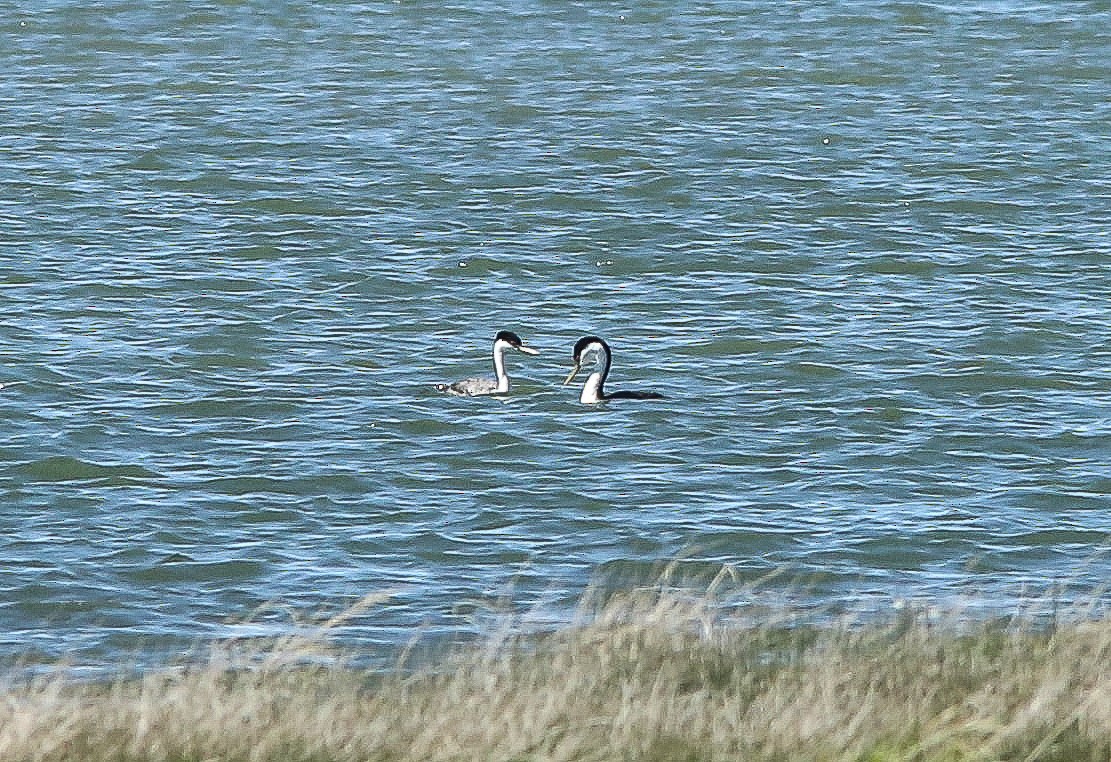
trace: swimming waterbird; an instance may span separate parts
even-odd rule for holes
[[[584,385],[580,397],[580,402],[587,404],[613,399],[664,399],[663,395],[652,391],[618,391],[606,394],[604,387],[610,370],[612,354],[609,345],[599,336],[586,336],[579,339],[574,346],[573,355],[574,367],[564,381],[564,385],[570,383],[584,366],[594,366]]]
[[[435,388],[439,391],[460,396],[477,396],[508,393],[510,386],[510,380],[505,368],[505,352],[511,348],[528,355],[538,355],[539,351],[525,345],[517,334],[504,330],[498,332],[493,343],[493,361],[496,379],[484,378],[470,378],[447,384],[436,384]]]

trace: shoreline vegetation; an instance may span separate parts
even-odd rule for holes
[[[1003,760],[1022,762],[1105,762],[1111,758],[1111,621],[1091,614],[1053,620],[945,617],[905,609],[882,621],[793,625],[788,611],[755,624],[722,613],[712,600],[661,589],[613,595],[579,623],[545,634],[515,634],[510,627],[489,639],[429,657],[418,666],[359,668],[328,645],[329,631],[384,597],[371,595],[353,609],[323,623],[314,637],[225,643],[191,666],[98,682],[79,681],[62,672],[26,677],[12,671],[0,678],[0,759],[9,762],[251,761],[260,762],[556,761],[561,760],[680,762],[857,762]]]

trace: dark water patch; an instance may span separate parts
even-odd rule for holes
[[[91,614],[99,614],[103,611],[105,603],[100,596],[81,597],[70,594],[62,595],[41,595],[39,591],[33,588],[19,591],[20,597],[14,601],[13,607],[21,617],[26,617],[25,621],[29,624],[36,621],[49,620],[57,623],[82,619]]]
[[[270,495],[313,496],[332,493],[338,486],[340,492],[347,491],[361,492],[364,486],[362,481],[356,477],[326,477],[323,481],[313,476],[275,476],[245,475],[243,476],[229,476],[203,480],[191,487],[216,495],[241,496],[266,496]]]
[[[160,475],[141,466],[122,464],[99,464],[68,456],[52,456],[24,464],[18,469],[30,482],[84,482],[99,486],[128,486],[151,483],[160,480]]]
[[[153,415],[170,415],[176,420],[202,428],[204,423],[214,420],[238,420],[246,423],[248,427],[254,425],[264,425],[259,421],[270,421],[274,418],[294,417],[301,411],[298,403],[276,399],[262,399],[237,392],[229,395],[217,395],[151,405],[147,406],[146,410]]]
[[[159,149],[150,149],[130,157],[118,164],[117,168],[123,171],[130,171],[160,173],[177,168],[172,156],[167,156],[165,152]]]
[[[1094,495],[1111,495],[1111,476],[1105,477],[1097,477],[1083,484],[1083,492],[1090,493]]]
[[[881,569],[905,571],[920,571],[936,561],[935,550],[924,545],[920,539],[908,537],[881,536],[854,543],[844,551],[850,554],[857,554],[869,557],[869,565]]]
[[[213,512],[219,514],[222,520],[230,525],[239,524],[250,526],[261,525],[296,526],[300,528],[305,524],[304,512],[287,508],[278,508],[258,505],[252,501],[244,501],[213,508]],[[254,490],[244,494],[255,495]]]
[[[893,276],[912,276],[925,277],[937,274],[940,266],[936,261],[919,257],[895,256],[874,256],[858,263],[855,269],[857,273]]]
[[[1102,554],[1107,555],[1111,550],[1111,533],[1061,528],[1063,529],[1049,529],[1009,535],[1007,539],[1019,545],[1067,548],[1090,548],[1103,546]],[[1086,559],[1077,559],[1078,563],[1091,558]]]
[[[269,564],[263,561],[238,559],[211,561],[198,561],[167,559],[157,564],[130,569],[124,572],[123,576],[135,584],[154,585],[212,583],[230,583],[255,579],[265,574],[269,568]]]
[[[1023,489],[1015,496],[1016,502],[1029,509],[1067,515],[1073,512],[1105,511],[1111,508],[1111,498],[1106,495],[1073,489],[1067,486],[1045,485],[1044,487]]]
[[[832,365],[823,363],[800,361],[787,364],[785,369],[791,373],[816,379],[833,379],[844,375],[845,369]]]
[[[199,371],[215,369],[266,370],[271,368],[270,362],[263,358],[255,357],[240,352],[191,352],[187,354],[179,354],[175,359]]]
[[[983,360],[964,367],[955,368],[942,373],[915,373],[904,377],[903,381],[914,384],[921,391],[933,394],[946,394],[983,395],[987,394],[1059,391],[1082,391],[1090,387],[1090,381],[1083,377],[1036,370],[1025,371],[1007,366],[1010,364]]]
[[[730,525],[716,526],[713,521],[698,522],[690,539],[691,546],[688,552],[696,552],[701,556],[709,558],[720,558],[724,561],[740,559],[774,559],[796,547],[801,540],[799,533],[763,526],[755,526],[756,522],[744,522],[754,524],[752,529],[745,531],[739,531]]]

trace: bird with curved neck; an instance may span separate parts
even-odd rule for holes
[[[604,388],[611,367],[612,353],[608,344],[600,337],[591,335],[580,338],[574,346],[573,356],[574,367],[564,381],[564,385],[569,384],[584,367],[593,367],[584,384],[580,397],[580,403],[591,404],[614,399],[632,399],[645,400],[664,399],[663,395],[653,391],[616,391],[608,394]]]
[[[505,367],[505,352],[511,349],[530,355],[539,355],[539,351],[524,344],[518,335],[510,331],[498,331],[493,344],[493,361],[496,378],[470,378],[447,384],[435,384],[436,390],[459,396],[479,396],[508,393],[510,387],[510,380]]]

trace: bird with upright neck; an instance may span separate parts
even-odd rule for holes
[[[584,367],[593,367],[587,378],[580,395],[580,403],[591,404],[614,399],[630,399],[647,400],[664,399],[663,395],[653,391],[618,391],[607,393],[604,387],[610,371],[612,359],[612,353],[607,342],[598,336],[591,335],[580,338],[576,343],[573,350],[573,368],[564,381],[564,385],[569,384]]]
[[[507,393],[510,388],[510,381],[505,365],[505,352],[511,349],[530,355],[538,355],[539,351],[524,344],[518,335],[510,331],[498,331],[493,344],[493,363],[495,371],[495,378],[470,378],[447,384],[435,384],[436,390],[459,396],[481,396]]]

